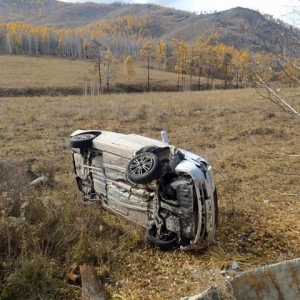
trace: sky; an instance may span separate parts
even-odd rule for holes
[[[293,23],[296,14],[292,12],[300,11],[300,0],[231,0],[171,0],[120,0],[122,1],[114,0],[59,0],[65,2],[71,2],[75,3],[80,2],[112,3],[116,2],[129,3],[142,3],[140,4],[150,3],[182,10],[185,10],[198,13],[203,12],[221,11],[236,7],[238,6],[253,9],[265,13],[272,15],[276,18],[282,19],[287,22]]]

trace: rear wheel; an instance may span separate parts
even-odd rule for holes
[[[82,134],[76,135],[70,138],[70,146],[73,148],[87,148],[92,147],[92,142],[96,135],[92,134],[91,134],[85,133],[87,134]]]

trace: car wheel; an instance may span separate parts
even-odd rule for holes
[[[149,152],[145,152],[140,154],[139,154],[132,159],[129,163],[127,167],[126,173],[128,178],[132,183],[139,184],[146,184],[159,177],[160,176],[161,168],[161,164],[158,158],[155,154]]]
[[[213,195],[214,199],[215,215],[215,219],[216,229],[218,226],[218,216],[219,212],[218,205],[218,201],[217,190],[216,187]]]
[[[181,236],[181,241],[180,245],[184,247],[185,247],[191,244],[191,239],[187,238],[188,237]]]
[[[147,233],[147,240],[149,244],[152,248],[155,248],[163,251],[167,251],[170,250],[175,247],[177,242],[175,233],[166,237],[165,239],[160,239],[156,237],[156,231],[157,233],[156,227],[152,227],[154,228],[149,229]]]
[[[92,146],[92,142],[96,135],[92,134],[78,134],[80,135],[76,135],[70,138],[70,146],[73,148],[88,148]]]

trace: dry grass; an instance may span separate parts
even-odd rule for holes
[[[0,193],[1,204],[7,201],[43,201],[39,209],[49,209],[48,220],[53,221],[55,235],[49,234],[49,249],[24,232],[23,238],[32,260],[38,254],[38,265],[44,265],[52,261],[61,273],[73,262],[92,262],[97,264],[101,273],[107,273],[118,281],[108,288],[111,293],[121,295],[126,299],[178,299],[183,296],[195,294],[224,280],[220,275],[220,270],[229,268],[233,261],[237,261],[241,270],[300,256],[299,196],[288,196],[284,194],[299,193],[299,156],[285,156],[299,154],[299,130],[300,120],[278,111],[269,103],[261,99],[253,90],[249,90],[182,93],[162,93],[111,95],[95,97],[0,98],[0,159],[6,166],[13,162],[13,171],[22,166],[38,175],[50,172],[50,186],[39,189],[27,188],[28,181],[17,179],[23,198],[15,193],[16,186],[8,186],[2,179]],[[125,133],[135,133],[159,138],[161,129],[168,131],[171,143],[205,157],[212,164],[219,193],[220,221],[216,242],[205,252],[185,253],[178,250],[166,253],[152,250],[145,244],[142,230],[109,213],[87,208],[81,210],[76,203],[79,197],[73,175],[71,153],[67,143],[70,132],[79,129],[97,128]],[[13,269],[16,265],[14,252],[8,258],[8,247],[1,246],[0,279],[4,284],[7,279],[1,269],[13,279]],[[0,236],[5,238],[2,245],[9,244],[9,238],[19,233],[12,231],[1,232]],[[299,110],[300,104],[295,91],[288,91],[292,103]],[[28,266],[18,261],[19,278],[28,273]],[[59,284],[50,280],[53,275],[46,273],[45,283],[51,281],[51,288],[56,289]],[[240,241],[238,237],[251,230],[256,230],[247,240]],[[39,221],[44,235],[50,228]],[[9,213],[3,212],[0,219],[4,222]],[[37,229],[32,236],[41,239]],[[64,215],[58,208],[61,204],[64,208]],[[0,223],[2,230],[9,228]],[[55,215],[60,221],[55,224]],[[22,258],[26,261],[24,252]]]
[[[73,60],[66,58],[60,58],[33,56],[18,56],[0,55],[0,96],[22,95],[26,96],[43,95],[54,95],[61,94],[65,95],[74,94],[83,94],[83,90],[85,85],[90,89],[91,85],[95,88],[98,81],[93,72],[95,67],[93,61]],[[110,90],[117,92],[138,92],[147,90],[147,80],[148,76],[147,69],[147,63],[138,59],[134,60],[134,65],[135,75],[128,77],[124,72],[124,59],[120,58],[113,66],[110,76]],[[150,68],[150,91],[177,91],[178,74],[174,73],[160,71]],[[194,77],[192,81],[193,89],[197,91],[198,78]],[[201,84],[206,88],[206,79],[202,78]],[[223,85],[223,82],[215,80],[214,85]],[[189,79],[187,75],[186,82],[186,88],[189,89]]]
[[[82,86],[83,82],[83,78],[89,75],[88,70],[91,64],[83,61],[59,58],[53,59],[52,57],[22,56],[18,56],[0,55],[0,61],[1,69],[0,67],[1,88],[40,88],[73,87]]]
[[[94,63],[90,61],[74,60],[67,58],[39,57],[35,56],[14,56],[4,55],[0,57],[1,70],[0,68],[1,88],[41,88],[45,87],[49,88],[76,87],[82,87],[84,82],[84,78],[94,78],[92,72],[94,69]],[[133,84],[147,84],[147,70],[145,62],[136,61],[134,65],[137,74],[128,79],[124,72],[123,62],[119,61],[113,68],[111,82],[112,86],[119,83],[135,85]],[[155,84],[159,82],[169,85],[171,84],[170,76],[173,80],[173,84],[176,88],[177,79],[177,75],[167,73],[163,76],[165,72],[161,72],[156,70],[151,70],[150,76],[153,77],[151,81]],[[154,80],[159,78],[159,80]]]

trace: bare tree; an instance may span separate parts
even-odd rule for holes
[[[251,77],[257,90],[260,95],[274,103],[284,111],[300,117],[299,111],[288,101],[287,95],[282,88],[295,87],[300,87],[300,30],[287,24],[283,26],[278,26],[277,31],[274,33],[273,42],[261,41],[260,46],[265,58],[264,61],[257,61],[257,57],[252,57],[251,68],[252,73]],[[266,93],[261,92],[261,87],[263,87]]]
[[[298,96],[298,89],[300,85],[300,29],[284,23],[279,23],[270,41],[262,40],[259,41],[260,50],[258,54],[252,56],[250,64],[249,78],[252,80],[258,94],[272,104],[273,116],[275,116],[274,104],[277,109],[278,116],[284,112],[288,130],[283,128],[283,133],[286,130],[294,132],[295,139],[292,140],[292,145],[299,142],[298,135],[298,128],[294,128],[298,122],[300,115],[299,109],[300,109],[299,101],[295,101]],[[256,146],[269,152],[272,157],[278,161],[278,168],[275,172],[280,172],[281,176],[289,176],[293,180],[293,176],[297,177],[298,170],[295,161],[300,157],[299,153],[295,153],[295,145],[289,151],[288,144],[280,152],[276,139],[271,151],[269,146],[260,144]],[[286,196],[300,196],[300,191],[287,191],[281,192],[275,189],[271,192]]]

